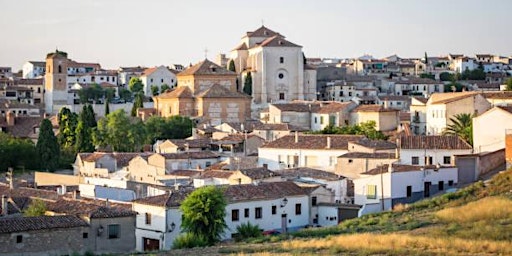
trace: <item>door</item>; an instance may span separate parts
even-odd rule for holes
[[[281,226],[282,232],[283,233],[287,233],[287,214],[282,214]]]
[[[159,242],[161,242],[157,239],[143,238],[144,247],[144,251],[155,251],[160,250]]]
[[[424,197],[429,197],[430,195],[430,190],[431,182],[424,182]]]

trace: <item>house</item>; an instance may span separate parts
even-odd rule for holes
[[[143,91],[146,96],[156,96],[152,94],[153,87],[155,87],[159,90],[156,91],[159,93],[161,92],[161,88],[164,84],[169,86],[169,88],[174,88],[177,82],[175,73],[171,72],[167,67],[163,66],[159,66],[157,67],[149,68],[144,70],[140,78],[143,84]]]
[[[118,74],[118,85],[123,86],[121,87],[127,88],[129,84],[129,82],[132,78],[136,78],[140,77],[147,68],[139,66],[135,67],[121,67],[117,70]]]
[[[440,93],[444,92],[444,85],[442,82],[433,80],[432,79],[411,77],[402,78],[394,82],[395,85],[394,90],[395,95],[414,95],[426,97],[434,93]]]
[[[41,216],[37,217],[26,217],[0,218],[0,255],[69,255],[75,253],[84,253],[91,248],[87,245],[91,242],[84,242],[94,239],[94,235],[89,236],[90,229],[88,223],[76,216]]]
[[[350,111],[354,109],[358,105],[353,102],[342,102],[344,103],[336,102],[322,102],[319,107],[311,110],[311,130],[316,131],[322,130],[328,126],[335,126],[339,127],[348,125],[350,118]]]
[[[141,154],[131,159],[128,165],[127,170],[129,174],[129,179],[133,181],[144,183],[148,183],[153,184],[162,185],[161,179],[165,179],[166,172],[165,157],[159,154],[154,154],[150,155],[146,154]]]
[[[209,185],[232,185],[249,184],[263,182],[267,182],[280,181],[279,175],[269,170],[265,167],[259,167],[253,168],[239,169],[234,171],[220,170],[209,170],[202,172],[199,176],[194,179],[194,187],[199,187]]]
[[[512,107],[508,106],[496,106],[478,116],[473,118],[473,145],[476,153],[491,152],[505,148],[505,139],[507,130],[512,128]]]
[[[23,97],[27,99],[25,103],[37,105],[43,103],[44,101],[44,97],[43,99],[44,94],[43,89],[44,91],[44,82],[42,78],[37,78],[39,79],[22,79],[16,80],[15,84],[19,87],[26,88],[25,95],[21,94],[22,99]]]
[[[426,117],[427,109],[426,105],[428,100],[427,98],[419,97],[412,97],[411,99],[410,112],[410,126],[413,134],[418,135],[426,135]]]
[[[374,121],[376,125],[375,129],[378,131],[387,131],[396,130],[400,121],[399,116],[399,110],[385,106],[379,105],[360,105],[353,110],[350,116],[350,124],[354,125],[370,121]]]
[[[450,119],[459,114],[470,114],[476,116],[483,113],[492,107],[491,105],[481,93],[475,92],[457,92],[453,93],[433,93],[427,102],[426,121],[427,121],[426,134],[433,135],[437,135],[442,133],[448,125],[452,123]]]
[[[512,105],[512,92],[508,91],[502,91],[498,92],[485,92],[482,94],[485,98],[491,105],[492,106],[503,106]]]
[[[43,61],[28,61],[23,64],[22,71],[23,75],[21,76],[25,79],[32,79],[44,76],[46,69],[45,71],[46,63]]]
[[[159,154],[165,158],[165,168],[167,171],[183,169],[204,169],[220,161],[220,157],[217,153],[209,151],[205,151],[201,152],[194,152],[172,153]]]
[[[139,153],[131,153],[117,152],[111,153],[97,152],[92,153],[78,153],[74,165],[73,163],[74,174],[79,176],[88,177],[100,177],[107,178],[113,173],[121,170],[125,170],[128,166],[129,162],[135,157],[139,155]]]
[[[451,156],[474,153],[472,146],[457,136],[427,135],[415,135],[413,136],[401,136],[398,143],[399,147],[399,152],[400,164],[413,165],[431,165],[435,164],[450,165],[454,162]]]
[[[155,153],[168,153],[189,152],[198,152],[206,150],[210,148],[211,139],[170,139],[172,140],[158,141],[153,146]]]
[[[243,122],[250,117],[250,108],[251,100],[249,96],[238,91],[236,87],[236,75],[235,73],[217,65],[207,59],[181,72],[177,75],[178,83],[178,87],[170,92],[166,92],[154,97],[154,106],[158,115],[165,117],[176,115],[186,116],[199,119],[204,122],[208,122],[212,125],[217,125],[223,122],[232,122],[239,123]]]
[[[279,123],[285,123],[294,125],[300,128],[300,129],[309,130],[311,129],[311,113],[313,110],[313,108],[319,108],[319,102],[314,102],[301,101],[299,102],[281,103],[269,104],[269,110],[268,123],[276,124]]]
[[[231,155],[239,155],[248,156],[252,155],[257,154],[258,148],[264,144],[264,139],[258,136],[251,134],[232,134],[227,136],[220,139],[214,140],[211,143],[213,149],[217,149],[221,152],[225,152]]]
[[[424,166],[418,166],[391,164],[386,164],[370,170],[362,174],[360,178],[354,180],[354,190],[355,204],[362,206],[358,216],[372,213],[391,210],[396,206],[400,204],[409,204],[417,201],[445,191],[450,188],[454,187],[458,182],[457,167],[449,166],[434,166],[430,165]]]
[[[253,134],[262,138],[267,142],[275,140],[287,135],[291,134],[293,132],[298,131],[302,131],[304,130],[300,128],[290,124],[284,123],[276,124],[264,123],[254,127],[252,134]]]
[[[288,135],[268,143],[259,148],[258,153],[258,164],[261,166],[265,164],[272,170],[276,170],[285,168],[306,167],[314,168],[333,172],[336,164],[337,157],[348,152],[348,142],[359,140],[364,136],[356,135],[300,135],[296,132],[295,135]]]
[[[377,104],[394,108],[404,111],[408,111],[411,104],[411,97],[407,96],[389,95],[385,96],[379,96],[377,100]]]

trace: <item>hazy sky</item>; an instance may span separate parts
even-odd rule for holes
[[[395,54],[404,57],[422,57],[425,51],[430,55],[490,53],[512,56],[512,1],[508,0],[367,0],[318,0],[314,1],[286,0],[179,0],[75,0],[0,0],[0,66],[12,66],[14,70],[19,70],[24,62],[30,60],[44,60],[45,54],[58,48],[67,52],[72,59],[83,62],[99,62],[104,68],[116,68],[120,66],[141,65],[150,66],[175,63],[190,64],[204,59],[206,47],[211,60],[220,52],[227,53],[238,44],[245,32],[257,29],[263,22],[265,26],[284,35],[291,41],[302,46],[307,57],[356,57],[368,53],[380,58]]]

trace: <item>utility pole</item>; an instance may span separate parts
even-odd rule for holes
[[[383,166],[384,167],[381,163],[380,169],[381,183],[381,203],[382,211],[385,211],[384,195],[383,180],[383,175],[384,171],[383,168],[384,170]]]

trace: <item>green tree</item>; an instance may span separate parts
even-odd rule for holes
[[[131,116],[135,117],[137,115],[137,111],[139,108],[143,108],[143,100],[144,96],[142,92],[140,92],[135,95],[135,99],[131,110]]]
[[[424,63],[427,64],[428,64],[428,59],[427,52],[425,52],[424,55]]]
[[[420,78],[425,78],[433,80],[435,80],[435,75],[434,75],[431,73],[422,73],[421,75],[420,73]]]
[[[161,94],[165,92],[168,90],[170,90],[170,89],[169,85],[165,84],[163,84],[160,88],[160,94]]]
[[[111,88],[109,88],[104,90],[104,96],[105,100],[107,100],[111,101],[115,96],[115,89]]]
[[[132,77],[129,82],[128,89],[133,93],[138,93],[143,91],[144,84],[143,86],[142,80],[136,77]]]
[[[92,128],[87,126],[87,125],[83,120],[79,120],[76,131],[76,139],[75,150],[80,153],[83,152],[94,152],[95,150],[94,146],[92,142]]]
[[[190,118],[181,116],[172,116],[168,118],[157,116],[152,116],[145,121],[146,137],[146,143],[151,144],[155,143],[156,140],[169,139],[181,139],[186,138],[191,136],[193,126],[194,122]]]
[[[5,171],[10,167],[16,168],[20,168],[35,169],[39,168],[39,164],[34,143],[28,139],[13,138],[10,134],[0,132],[0,172]]]
[[[155,96],[159,94],[159,90],[158,86],[154,85],[152,85],[151,88],[152,95]]]
[[[132,93],[131,91],[124,88],[121,88],[119,91],[119,97],[125,100],[125,102],[127,102],[131,101]]]
[[[24,212],[23,215],[25,217],[31,217],[44,216],[47,210],[47,206],[46,206],[45,202],[39,199],[34,199],[36,200],[33,200]]]
[[[358,124],[354,125],[350,125],[342,127],[338,127],[330,125],[326,127],[322,130],[317,132],[312,132],[315,134],[346,134],[359,135],[363,135],[372,140],[387,140],[389,136],[387,136],[380,131],[376,130],[376,121],[368,121]]]
[[[74,147],[75,141],[75,132],[78,121],[78,115],[70,110],[69,108],[64,107],[59,111],[58,116],[59,130],[58,139],[59,143],[62,148],[67,148]]]
[[[97,126],[96,117],[96,115],[93,109],[92,105],[88,104],[83,106],[82,111],[79,116],[79,119],[82,120],[87,127],[93,128]]]
[[[36,149],[39,159],[41,167],[44,170],[54,171],[59,165],[60,151],[59,145],[57,139],[54,134],[51,122],[47,119],[43,119],[40,124],[39,135],[38,140],[36,145]]]
[[[131,121],[122,108],[113,112],[99,120],[97,127],[94,129],[92,138],[95,146],[102,147],[111,146],[112,150],[122,152],[135,152],[140,151],[145,135],[144,127],[139,119]]]
[[[236,72],[235,64],[233,60],[230,60],[228,66],[228,70],[234,72]]]
[[[439,77],[441,81],[453,81],[454,79],[454,75],[447,72],[444,72],[440,73]]]
[[[245,79],[243,90],[244,93],[248,95],[252,95],[252,79],[251,72],[248,72]]]
[[[103,98],[105,94],[105,90],[99,85],[95,83],[89,86],[86,86],[78,92],[79,94],[80,102],[83,104],[88,103],[91,101],[97,102],[100,98]]]
[[[108,98],[106,98],[105,101],[105,115],[108,115],[110,112],[110,106],[109,108],[110,103],[110,99]]]
[[[442,134],[445,135],[454,135],[458,136],[462,139],[467,142],[471,145],[473,144],[472,131],[472,121],[473,115],[468,113],[463,113],[461,114],[457,114],[450,118],[450,123],[445,129]]]
[[[188,232],[196,236],[205,238],[208,244],[212,245],[220,240],[222,232],[227,228],[225,221],[225,208],[227,204],[226,200],[224,197],[222,189],[214,186],[206,186],[195,190],[182,202],[180,209],[183,213],[182,226],[183,231]]]
[[[506,83],[506,89],[504,90],[508,91],[512,91],[512,78],[509,78]]]

